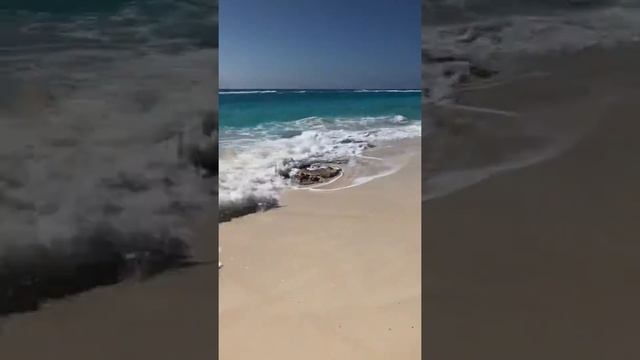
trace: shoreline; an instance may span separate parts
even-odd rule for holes
[[[571,54],[541,57],[537,67],[550,70],[551,76],[526,82],[494,87],[474,94],[471,105],[519,111],[539,125],[560,125],[555,128],[570,134],[576,127],[585,131],[567,149],[532,165],[501,173],[443,197],[423,202],[424,227],[426,231],[424,309],[430,325],[425,328],[432,357],[464,359],[509,359],[536,360],[553,356],[566,359],[634,358],[638,356],[637,344],[639,312],[633,310],[640,299],[640,293],[629,281],[640,276],[640,268],[635,255],[639,251],[637,235],[639,231],[635,215],[640,211],[637,187],[640,175],[634,156],[639,150],[636,134],[640,131],[637,121],[638,73],[635,65],[640,57],[638,46],[622,46],[612,49],[590,49]]]
[[[393,174],[378,178],[361,185],[337,191],[320,191],[290,190],[284,194],[281,207],[259,214],[248,215],[220,225],[223,268],[220,273],[220,359],[252,359],[264,354],[283,359],[325,359],[332,356],[354,359],[420,358],[420,338],[420,138],[399,142],[395,147],[373,149],[370,153],[395,156],[402,152],[413,152],[406,165]]]
[[[221,278],[229,273],[231,268],[228,263],[220,270],[213,264],[217,256],[213,239],[217,235],[217,223],[209,220],[217,218],[216,212],[207,216],[202,216],[196,227],[196,236],[190,245],[194,265],[167,271],[144,281],[129,280],[112,285],[96,287],[76,295],[45,303],[38,311],[16,314],[0,319],[0,354],[16,359],[45,357],[53,352],[70,359],[104,359],[142,357],[152,356],[156,359],[173,359],[179,356],[198,358],[205,354],[215,355],[215,343],[209,337],[218,330],[217,318],[215,276]],[[332,192],[331,198],[354,191],[359,192],[365,187],[388,180],[396,173],[355,188]],[[419,160],[414,165],[412,179],[419,183]],[[100,354],[95,353],[94,346],[99,343],[103,345]],[[315,193],[304,191],[297,191],[295,197]],[[419,139],[415,139],[412,145],[416,152],[419,148]],[[222,258],[231,254],[223,245]],[[413,302],[413,309],[419,309],[419,299]],[[74,344],[63,349],[58,344]],[[257,219],[267,214],[253,214]],[[419,217],[415,221],[419,230]],[[123,321],[128,325],[122,329]],[[414,237],[419,239],[419,231]],[[419,329],[419,325],[414,325],[414,329]],[[416,341],[419,345],[419,334]]]
[[[629,52],[634,46],[628,44],[614,48],[593,47],[574,52],[562,52],[545,55],[503,55],[501,62],[507,65],[488,80],[479,79],[456,85],[452,90],[452,103],[423,102],[426,127],[423,145],[423,200],[428,201],[452,194],[496,176],[539,164],[561,155],[575,146],[592,132],[597,125],[597,118],[593,116],[576,116],[587,102],[593,112],[601,112],[613,98],[611,94],[601,93],[591,81],[607,83],[604,73],[596,72],[592,74],[588,68],[571,63],[571,59],[592,58],[589,63],[603,62],[608,64],[607,54]]]
[[[338,190],[337,187],[356,187],[373,179],[386,176],[398,171],[400,164],[396,164],[397,160],[404,161],[395,150],[380,151],[384,149],[392,149],[403,144],[410,144],[414,146],[416,141],[419,142],[420,136],[408,136],[410,137],[390,140],[381,140],[372,144],[364,140],[356,141],[349,137],[339,144],[352,143],[366,144],[364,149],[359,150],[358,155],[340,156],[333,158],[303,159],[296,161],[290,160],[294,165],[286,170],[292,170],[307,163],[315,163],[329,165],[340,168],[340,174],[334,177],[326,178],[324,181],[306,185],[296,184],[291,180],[276,165],[274,171],[276,179],[285,181],[276,192],[268,195],[259,195],[253,194],[238,200],[225,203],[223,207],[219,205],[219,220],[220,224],[229,222],[239,218],[269,211],[281,207],[280,199],[283,194],[290,191],[315,191]],[[383,154],[385,158],[376,157],[376,154]],[[263,179],[264,183],[272,180]],[[278,163],[275,158],[273,163]],[[348,185],[350,181],[355,183]]]
[[[94,287],[81,293],[44,303],[38,311],[14,314],[0,319],[0,356],[17,360],[47,358],[54,352],[58,357],[72,360],[89,359],[102,360],[144,358],[173,360],[180,357],[197,359],[203,357],[214,357],[217,351],[216,342],[210,337],[217,332],[217,292],[215,287],[218,271],[216,264],[215,239],[217,235],[217,213],[213,211],[200,217],[195,224],[196,235],[190,243],[191,254],[189,266],[171,269],[142,281],[133,278],[111,285]]]

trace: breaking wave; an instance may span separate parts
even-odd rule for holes
[[[422,134],[420,120],[412,120],[400,115],[390,116],[346,118],[333,118],[311,117],[291,122],[266,123],[251,129],[243,128],[224,128],[221,133],[221,146],[219,192],[219,203],[222,221],[235,217],[276,206],[282,190],[292,187],[291,181],[279,174],[288,172],[290,164],[319,162],[321,163],[352,162],[363,156],[365,150],[389,141],[418,137]]]
[[[190,222],[205,208],[215,203],[217,154],[217,113],[215,91],[217,51],[217,31],[216,4],[202,1],[149,0],[136,2],[122,1],[77,4],[65,8],[63,3],[10,2],[0,6],[0,175],[0,314],[36,309],[43,299],[62,296],[120,280],[135,269],[148,274],[189,262]]]

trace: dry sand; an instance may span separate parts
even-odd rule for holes
[[[356,187],[331,192],[290,191],[285,194],[281,208],[236,219],[219,227],[223,266],[220,276],[220,360],[250,359],[349,359],[419,359],[421,354],[420,195],[420,165],[419,144],[417,140],[403,143],[393,151],[409,162],[400,171]],[[377,151],[389,157],[388,149]]]
[[[637,157],[640,152],[640,107],[636,101],[640,96],[640,49],[623,48],[608,51],[593,49],[577,54],[548,59],[538,65],[552,74],[531,84],[521,83],[502,86],[476,94],[474,105],[524,112],[539,120],[563,122],[569,119],[598,124],[574,146],[558,156],[533,166],[500,175],[447,196],[423,203],[424,269],[424,315],[425,357],[435,360],[569,360],[640,359],[640,288],[636,285],[640,275],[640,190],[640,168]],[[567,92],[561,99],[552,95],[560,87],[582,91]]]

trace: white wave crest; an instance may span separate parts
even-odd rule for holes
[[[399,115],[394,116],[354,118],[330,119],[311,117],[284,124],[274,124],[256,129],[258,136],[230,139],[221,139],[220,175],[219,180],[219,202],[221,209],[231,206],[236,206],[244,201],[258,199],[277,200],[281,191],[289,187],[289,183],[278,174],[278,168],[283,166],[283,161],[288,160],[301,161],[310,159],[329,162],[339,159],[349,160],[361,156],[368,147],[388,141],[418,137],[422,134],[420,121],[408,119]],[[301,130],[298,135],[290,137],[279,137],[275,135],[283,126],[292,131]]]

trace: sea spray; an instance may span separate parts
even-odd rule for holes
[[[217,58],[217,21],[214,4],[204,1],[149,0],[140,2],[116,1],[104,7],[95,3],[64,7],[62,3],[38,5],[34,2],[11,2],[0,6],[0,21],[4,25],[0,41],[0,162],[0,314],[38,309],[43,300],[60,297],[119,281],[132,275],[146,277],[169,268],[190,264],[190,224],[204,209],[214,205],[217,187],[216,168],[212,163],[216,139],[215,62]]]
[[[550,76],[564,76],[539,71],[535,64],[525,65],[529,58],[547,56],[568,56],[592,47],[606,48],[637,41],[640,37],[640,2],[623,0],[583,1],[539,1],[535,0],[501,1],[474,0],[466,1],[429,0],[424,5],[423,41],[424,115],[425,135],[423,141],[423,201],[442,195],[485,178],[495,173],[531,164],[558,153],[589,125],[574,126],[573,134],[567,134],[565,122],[544,122],[545,113],[537,119],[525,118],[522,113],[501,108],[497,104],[491,109],[481,102],[466,103],[476,90],[489,92],[507,84],[516,84],[512,89],[524,89],[527,95],[512,102],[517,103],[526,98],[541,100],[540,85],[534,85]],[[558,98],[554,89],[543,89],[546,98]],[[573,87],[565,93],[584,94],[586,90]],[[562,84],[574,84],[572,79]],[[513,106],[503,99],[502,104]],[[527,81],[534,86],[527,89]]]
[[[420,107],[420,90],[303,90],[256,90],[234,91],[229,90],[220,95],[221,147],[219,189],[219,200],[221,221],[278,206],[281,192],[312,180],[314,170],[308,173],[309,179],[297,179],[292,173],[324,166],[338,165],[363,156],[366,150],[386,142],[418,137],[421,135]],[[337,175],[332,172],[327,179]]]

